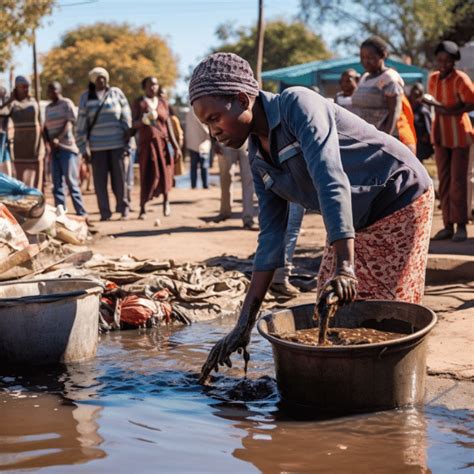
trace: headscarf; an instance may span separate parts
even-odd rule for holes
[[[90,82],[95,83],[95,82],[99,76],[103,76],[106,80],[107,84],[109,81],[109,74],[107,70],[105,68],[101,67],[96,67],[89,71],[89,78]]]
[[[248,62],[244,59],[233,53],[214,53],[206,58],[194,69],[189,86],[189,99],[191,104],[197,99],[206,95],[233,95],[242,92],[254,97],[258,95],[259,91],[259,85]]]
[[[30,86],[31,83],[30,82],[25,76],[20,75],[15,77],[15,87],[21,85],[25,85]]]

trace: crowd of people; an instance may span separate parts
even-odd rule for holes
[[[82,178],[92,175],[101,221],[109,221],[112,216],[108,188],[109,176],[115,200],[115,210],[124,221],[129,218],[131,197],[130,190],[133,183],[133,165],[137,156],[140,173],[140,207],[139,218],[144,219],[146,215],[146,203],[155,197],[163,195],[163,212],[166,217],[171,213],[169,194],[172,187],[176,166],[182,159],[183,132],[178,121],[160,88],[156,77],[147,77],[142,80],[143,95],[135,100],[130,108],[128,100],[120,88],[111,85],[108,71],[102,67],[95,67],[89,73],[88,89],[81,95],[78,109],[70,99],[63,96],[61,83],[54,81],[48,85],[47,94],[49,101],[42,121],[39,103],[30,94],[30,81],[22,76],[16,77],[12,95],[8,97],[5,89],[1,89],[0,118],[0,155],[2,167],[1,171],[16,177],[30,186],[43,190],[45,179],[50,171],[55,205],[67,208],[66,187],[69,192],[76,214],[87,218],[80,185],[82,169]]]
[[[170,198],[175,174],[183,173],[183,143],[190,158],[190,188],[197,188],[199,176],[203,188],[209,188],[209,169],[215,156],[219,166],[221,193],[220,210],[214,221],[222,221],[232,217],[233,189],[237,165],[240,171],[242,191],[242,220],[244,229],[258,230],[254,212],[254,181],[248,156],[248,143],[244,142],[238,150],[217,142],[207,126],[197,118],[192,108],[187,112],[185,133],[156,76],[142,79],[143,94],[130,103],[120,88],[112,86],[108,71],[101,66],[90,70],[87,90],[81,96],[77,108],[69,98],[63,97],[61,84],[55,81],[48,85],[47,94],[49,101],[42,120],[39,104],[30,94],[30,81],[24,76],[16,76],[14,88],[9,98],[5,88],[0,86],[0,171],[15,176],[29,185],[42,190],[48,173],[52,182],[55,204],[67,208],[67,191],[77,215],[87,216],[81,192],[81,181],[92,177],[101,221],[108,221],[112,216],[108,187],[109,176],[115,201],[115,210],[123,220],[129,219],[133,181],[133,166],[136,161],[140,169],[139,219],[146,219],[147,202],[162,195],[164,216],[171,214]],[[472,83],[467,75],[455,68],[455,62],[460,59],[459,49],[455,43],[444,41],[436,49],[437,70],[429,76],[427,94],[420,82],[407,89],[399,73],[385,64],[388,53],[388,46],[380,37],[370,37],[360,45],[360,60],[364,70],[362,75],[352,68],[343,72],[334,102],[403,143],[421,162],[435,155],[439,182],[438,192],[445,226],[434,238],[462,241],[467,238],[466,224],[470,213],[468,202],[469,149],[472,139],[472,126],[467,112],[473,110],[474,96]],[[285,266],[276,274],[275,283],[282,291],[292,295],[297,291],[288,281],[295,246],[305,209],[297,203],[292,203],[289,212]]]

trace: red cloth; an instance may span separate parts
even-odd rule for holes
[[[142,117],[144,113],[150,112],[149,106],[143,97],[136,100],[132,106],[133,125],[138,131],[138,159],[140,170],[140,203],[142,207],[148,201],[163,194],[168,194],[172,187],[173,179],[174,162],[169,150],[168,145],[170,142],[167,123],[169,118],[169,107],[167,102],[162,99],[159,100],[157,108],[158,117],[155,124],[149,126],[142,123]]]
[[[370,300],[375,299],[395,300],[416,303],[421,303],[424,292],[425,275],[431,227],[434,192],[432,187],[409,205],[378,221],[372,225],[356,233],[354,245],[355,249],[355,272],[358,279],[358,299]],[[335,258],[334,249],[326,244],[318,276],[318,294],[335,272]]]

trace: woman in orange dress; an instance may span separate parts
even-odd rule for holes
[[[133,128],[137,130],[138,136],[137,144],[138,150],[138,159],[140,171],[140,211],[139,218],[144,219],[146,215],[145,204],[153,198],[163,194],[163,212],[166,217],[170,215],[169,193],[173,184],[174,159],[181,159],[181,151],[173,133],[170,118],[169,106],[166,100],[158,97],[159,85],[156,77],[147,77],[141,82],[145,95],[135,100],[132,108]]]
[[[473,85],[468,75],[454,67],[461,56],[457,45],[450,41],[444,41],[437,46],[435,51],[438,70],[430,75],[428,82],[428,92],[433,97],[424,100],[435,107],[435,118],[432,130],[432,139],[435,150],[435,156],[439,181],[439,194],[443,218],[444,228],[434,236],[434,240],[451,239],[456,242],[467,240],[467,232],[466,225],[468,221],[467,190],[467,179],[469,160],[469,149],[473,136],[473,130],[467,112],[474,110],[474,92]]]

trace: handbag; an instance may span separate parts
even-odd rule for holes
[[[185,174],[185,169],[183,161],[183,160],[182,156],[181,158],[174,161],[174,174],[175,176],[179,176]]]

